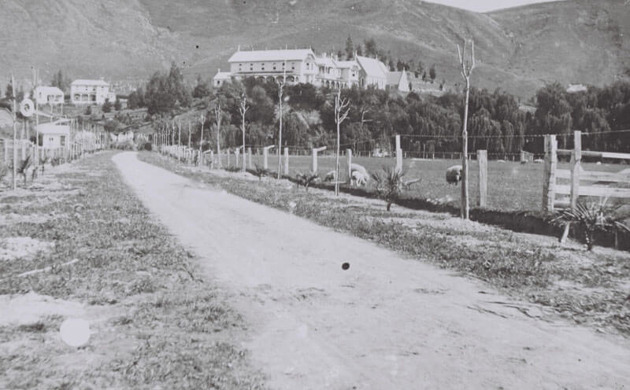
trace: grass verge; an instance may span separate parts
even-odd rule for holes
[[[102,153],[53,170],[32,186],[14,195],[8,192],[0,193],[0,211],[12,218],[0,220],[0,243],[23,238],[47,244],[34,255],[26,251],[0,262],[0,303],[6,305],[24,298],[27,307],[58,311],[49,315],[40,314],[23,323],[0,322],[0,388],[15,389],[172,389],[176,388],[251,389],[264,388],[264,377],[250,366],[247,353],[235,344],[243,332],[243,320],[225,302],[226,296],[200,277],[192,255],[179,245],[161,225],[157,224],[123,181],[111,160],[112,153]],[[88,319],[93,332],[89,344],[78,349],[66,346],[59,338],[59,324],[71,315]]]
[[[430,261],[444,268],[453,269],[480,279],[514,297],[552,308],[555,313],[579,323],[588,324],[603,332],[610,331],[630,336],[630,298],[627,293],[630,283],[630,259],[627,253],[601,248],[594,253],[587,252],[578,245],[560,245],[555,239],[512,232],[454,218],[447,214],[416,211],[397,207],[391,212],[385,212],[383,203],[344,195],[338,198],[326,191],[314,190],[307,192],[284,180],[244,180],[242,174],[220,171],[217,175],[200,168],[191,168],[156,153],[140,153],[140,159],[193,179],[224,188],[229,192],[247,199],[310,219],[319,224],[369,240],[414,258]]]

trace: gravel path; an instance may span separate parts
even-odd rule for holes
[[[534,305],[512,301],[479,282],[455,275],[419,261],[404,258],[369,242],[336,232],[289,214],[259,205],[179,176],[157,167],[138,161],[134,152],[115,155],[114,160],[128,182],[152,213],[202,259],[203,269],[231,296],[233,305],[245,318],[249,326],[246,348],[252,351],[254,361],[269,377],[269,387],[278,389],[630,389],[630,342],[620,337],[598,334],[591,330],[563,322],[548,322],[538,318],[541,309]],[[344,262],[351,264],[348,270],[341,269]]]

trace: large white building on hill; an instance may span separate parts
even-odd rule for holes
[[[228,61],[230,65],[230,72],[223,72],[219,70],[213,79],[213,85],[218,88],[225,82],[229,82],[232,78],[240,80],[250,77],[254,77],[269,81],[281,81],[285,79],[288,84],[301,83],[308,83],[319,87],[340,88],[348,88],[355,85],[366,88],[372,86],[378,89],[385,89],[389,88],[406,92],[409,90],[406,76],[400,76],[406,72],[391,72],[380,60],[356,55],[353,60],[345,61],[338,60],[336,56],[324,54],[318,56],[310,49],[276,50],[238,51],[232,55]],[[404,84],[404,88],[399,87]]]
[[[104,104],[107,99],[113,103],[117,96],[112,92],[110,92],[110,84],[102,80],[76,80],[71,83],[71,102],[76,105],[89,104],[93,104],[100,105]]]

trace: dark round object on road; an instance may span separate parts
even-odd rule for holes
[[[350,268],[350,264],[346,262],[347,263],[343,263],[342,265],[342,269],[344,270],[348,270]]]

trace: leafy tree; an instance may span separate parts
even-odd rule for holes
[[[6,87],[5,92],[5,98],[10,99],[14,97],[13,92],[13,87],[11,83],[9,82]]]
[[[91,105],[88,105],[86,108],[86,109],[84,113],[86,115],[90,115],[92,114],[92,110]]]
[[[122,104],[119,98],[117,96],[113,106],[114,110],[119,111],[122,109]]]
[[[135,91],[131,92],[131,93],[128,98],[127,103],[127,107],[130,109],[135,109],[146,106],[145,105],[144,98],[144,92],[142,88],[140,88]]]
[[[376,42],[373,38],[364,41],[365,48],[365,52],[366,56],[376,58],[378,55],[378,50]]]
[[[436,76],[436,72],[435,65],[432,65],[429,71],[429,75],[433,84],[434,80],[435,82]]]
[[[118,133],[123,126],[120,122],[115,119],[111,119],[106,121],[103,127],[106,132],[111,133]]]
[[[345,46],[345,52],[346,58],[347,60],[351,60],[353,58],[354,54],[354,44],[351,38],[351,36],[348,36]]]
[[[110,99],[106,99],[104,105],[103,103],[102,109],[103,113],[107,113],[111,112],[112,108],[112,103],[108,100]]]
[[[70,80],[66,77],[65,77],[63,73],[60,69],[58,72],[53,75],[53,78],[51,82],[51,85],[58,88],[65,93],[66,91],[67,93],[70,85]]]
[[[202,98],[206,97],[210,95],[210,89],[207,82],[202,79],[200,75],[198,75],[197,78],[197,84],[194,89],[192,95],[195,98]]]
[[[356,54],[359,56],[363,56],[363,49],[360,43],[359,42],[356,46]]]
[[[186,107],[190,106],[192,98],[190,92],[184,82],[182,73],[174,62],[168,74],[164,75],[157,72],[152,76],[147,85],[145,95],[145,100],[149,114],[162,113],[167,113],[173,111],[177,106]]]

